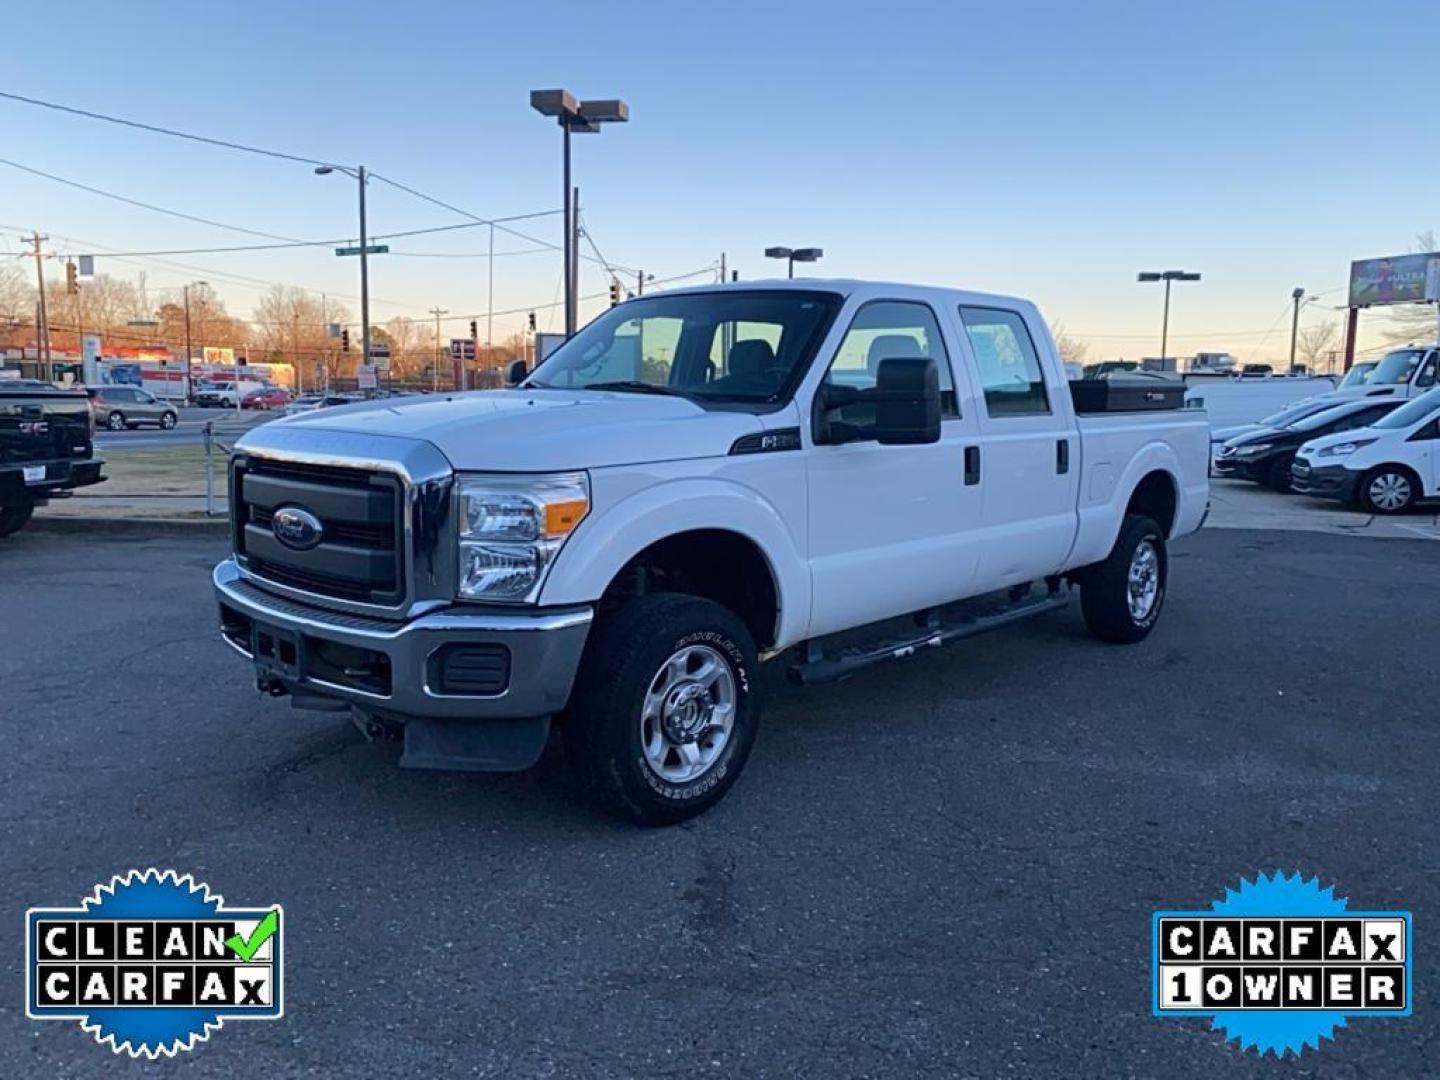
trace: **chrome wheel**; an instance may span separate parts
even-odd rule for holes
[[[729,742],[736,713],[737,692],[735,678],[730,665],[718,651],[708,645],[689,645],[675,652],[659,669],[646,692],[640,720],[641,741],[646,764],[659,778],[671,783],[687,783],[700,777],[714,765]]]
[[[119,412],[112,412],[107,419],[107,426],[109,430],[118,432],[125,428],[125,420],[123,415]]]
[[[1412,496],[1411,484],[1404,475],[1396,473],[1384,473],[1375,477],[1370,483],[1367,490],[1368,497],[1375,507],[1384,511],[1395,511],[1407,505]]]
[[[1141,622],[1153,611],[1159,594],[1160,584],[1160,562],[1158,553],[1152,540],[1146,539],[1137,545],[1131,559],[1127,577],[1127,600],[1129,612],[1134,621]]]

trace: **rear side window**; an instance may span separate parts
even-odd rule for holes
[[[959,312],[976,359],[987,412],[992,417],[1047,415],[1051,411],[1038,354],[1024,320],[1017,312],[994,308],[961,306]]]

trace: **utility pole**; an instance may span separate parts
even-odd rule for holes
[[[190,284],[185,284],[182,289],[185,325],[185,354],[183,360],[183,369],[186,374],[185,386],[187,398],[189,389],[189,373],[191,365],[192,350],[191,335],[191,320],[189,296]],[[236,365],[235,386],[238,402],[239,388],[239,382],[238,365]]]
[[[442,309],[437,306],[429,310],[435,318],[434,357],[432,363],[432,372],[437,372],[440,360],[441,323],[441,317],[448,313],[448,309]],[[462,367],[462,384],[463,382],[464,361],[462,355],[461,363]],[[438,380],[438,374],[434,377]],[[464,389],[463,385],[460,389]]]
[[[23,242],[32,244],[37,277],[39,324],[37,331],[37,347],[40,352],[42,367],[42,377],[49,382],[53,376],[48,317],[43,270],[42,243],[49,239],[48,234],[44,236],[35,231],[30,238],[25,238]]]
[[[644,292],[644,286],[645,276],[643,271],[637,271],[637,296],[643,296]]]
[[[493,220],[489,227],[488,270],[487,275],[488,296],[487,301],[487,331],[486,338],[487,358],[493,345],[494,267],[495,226]]]
[[[296,381],[297,396],[303,392],[303,371],[298,338],[300,317],[298,309],[292,310],[292,347],[294,354],[294,366]]]
[[[727,257],[725,252],[721,252],[720,262],[719,283],[725,283],[727,279]]]
[[[1298,325],[1298,315],[1301,301],[1306,291],[1301,287],[1296,287],[1292,292],[1293,309],[1292,320],[1292,330],[1290,348],[1289,373],[1294,375],[1297,343]]]

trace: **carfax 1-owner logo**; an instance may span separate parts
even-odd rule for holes
[[[1242,1047],[1280,1056],[1319,1047],[1321,1039],[1333,1039],[1352,1017],[1386,1019],[1412,1015],[1413,926],[1410,912],[1354,909],[1315,879],[1304,880],[1298,872],[1293,876],[1259,874],[1254,881],[1245,880],[1206,910],[1154,912],[1152,939],[1153,1014],[1162,1017],[1204,1017]]]
[[[280,906],[233,908],[188,875],[151,869],[114,877],[73,908],[31,908],[26,913],[26,1012],[32,1019],[72,1019],[114,1051],[154,1059],[190,1049],[231,1019],[274,1020],[283,1016],[283,914]]]

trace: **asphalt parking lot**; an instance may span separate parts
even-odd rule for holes
[[[736,791],[711,814],[676,830],[642,831],[599,818],[570,794],[558,752],[531,773],[505,777],[399,772],[392,747],[365,744],[346,720],[255,696],[244,664],[215,639],[207,574],[223,542],[21,534],[0,547],[0,714],[10,747],[0,766],[0,862],[8,885],[10,990],[0,997],[0,1076],[187,1074],[211,1076],[418,1075],[573,1076],[1416,1076],[1440,1074],[1435,968],[1425,945],[1440,908],[1435,682],[1440,550],[1432,541],[1213,529],[1176,545],[1167,613],[1148,642],[1125,650],[1087,638],[1077,608],[834,685],[795,690],[777,676],[755,754]],[[286,1017],[277,1023],[233,1024],[181,1060],[152,1063],[116,1059],[70,1022],[27,1021],[21,991],[23,909],[71,903],[114,872],[150,865],[192,872],[233,903],[284,904],[287,921]],[[1205,907],[1242,876],[1273,867],[1317,874],[1356,906],[1413,910],[1421,943],[1411,1019],[1354,1019],[1336,1041],[1283,1066],[1228,1045],[1201,1020],[1153,1019],[1149,1003],[1150,915],[1156,908]]]

